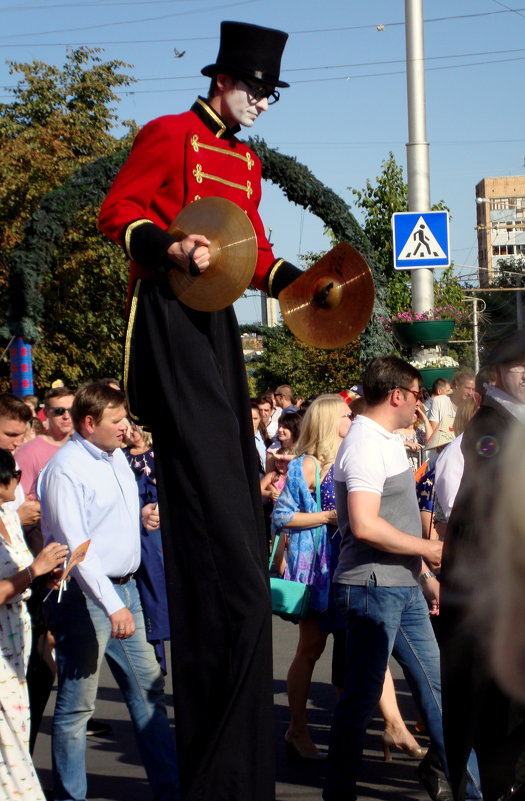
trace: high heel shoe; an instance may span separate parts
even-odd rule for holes
[[[427,753],[428,749],[420,746],[416,743],[416,747],[409,742],[402,740],[396,741],[390,732],[384,730],[382,736],[384,755],[384,761],[391,761],[391,749],[395,748],[406,753],[409,757],[420,760],[424,758]]]
[[[284,738],[287,755],[291,758],[303,760],[321,760],[325,758],[325,755],[318,751],[315,745],[312,743],[310,747],[306,746],[300,742],[300,739],[287,732],[286,731]]]

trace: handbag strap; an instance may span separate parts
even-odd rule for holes
[[[322,526],[317,526],[314,542],[314,554],[311,565],[308,584],[310,584],[312,580],[316,560],[318,556],[318,547]],[[316,494],[317,510],[318,512],[322,511],[321,506],[320,483],[320,477],[318,464],[316,459],[313,459],[315,465],[316,479]]]
[[[320,477],[318,464],[316,459],[313,459],[315,465],[316,477],[316,498],[317,510],[318,512],[322,511],[321,506],[320,483]],[[310,571],[309,582],[310,584],[318,553],[317,553],[322,526],[316,527],[316,533],[314,541],[314,556]],[[273,546],[269,561],[269,569],[271,569],[280,536],[284,529],[283,527],[275,533]]]

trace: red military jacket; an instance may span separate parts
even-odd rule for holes
[[[166,230],[182,208],[197,199],[212,196],[224,197],[234,202],[246,212],[254,227],[258,244],[258,257],[252,285],[270,293],[274,276],[281,266],[291,267],[294,278],[300,271],[280,259],[275,259],[258,212],[261,195],[261,161],[253,151],[234,136],[238,129],[231,129],[203,98],[199,98],[190,111],[177,115],[163,116],[148,123],[137,135],[128,159],[118,174],[101,208],[99,220],[100,229],[110,238],[124,247],[131,260],[130,285],[138,278],[154,276],[167,249],[174,240]],[[139,227],[143,233],[148,232],[146,249],[137,244]]]

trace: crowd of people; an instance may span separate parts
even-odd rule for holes
[[[274,438],[267,436],[264,421],[280,403],[267,394],[257,399],[261,420],[258,432],[267,442],[267,474],[260,480],[264,501],[270,506],[271,535],[279,537],[272,569],[286,579],[299,580],[311,585],[310,614],[299,622],[297,653],[288,672],[290,723],[285,735],[286,747],[305,760],[324,757],[308,733],[306,709],[311,676],[330,632],[334,636],[332,675],[338,701],[334,713],[325,800],[354,799],[366,728],[377,704],[385,720],[384,741],[386,759],[394,746],[420,760],[417,774],[433,799],[501,799],[524,795],[525,722],[514,696],[523,699],[521,637],[509,666],[502,637],[511,635],[511,624],[501,611],[512,608],[512,625],[519,629],[517,614],[523,603],[517,594],[518,568],[510,563],[509,531],[504,535],[507,570],[513,577],[516,600],[494,580],[491,559],[503,560],[491,523],[500,481],[500,456],[508,431],[519,433],[525,419],[525,336],[518,331],[495,347],[478,375],[461,368],[450,381],[441,377],[427,393],[416,370],[394,357],[374,359],[363,376],[363,384],[334,396],[326,395],[297,404],[289,386]],[[419,725],[430,737],[430,749],[422,748],[405,726],[398,709],[387,659],[391,653],[401,664],[420,714]],[[490,587],[488,597],[500,611],[492,628],[480,620],[490,614],[487,600],[478,604],[479,579]],[[515,483],[507,472],[506,494],[517,540]],[[278,474],[275,463],[275,447],[285,439],[291,450]],[[497,506],[498,522],[510,513]],[[443,719],[441,709],[441,674],[444,681]],[[443,575],[440,557],[445,542]],[[315,495],[323,487],[320,505]]]
[[[310,609],[299,623],[297,649],[288,673],[290,721],[284,740],[292,756],[315,761],[323,757],[308,728],[307,703],[312,675],[330,633],[334,641],[332,679],[337,696],[328,755],[324,801],[355,801],[367,726],[378,704],[385,721],[383,740],[385,760],[396,747],[419,761],[418,774],[434,801],[494,801],[523,796],[523,639],[520,628],[523,530],[518,504],[522,462],[520,450],[506,451],[516,426],[525,422],[525,337],[521,331],[497,344],[477,377],[465,370],[438,382],[427,399],[418,370],[395,356],[378,356],[365,368],[361,385],[302,401],[285,382],[249,404],[244,360],[232,305],[203,310],[179,299],[180,283],[198,282],[213,262],[213,243],[200,231],[174,232],[172,222],[191,205],[214,197],[237,206],[251,220],[258,248],[251,284],[275,298],[302,276],[299,268],[274,255],[258,212],[263,165],[236,133],[279,100],[281,59],[288,35],[281,30],[225,20],[216,61],[201,70],[211,81],[207,97],[198,97],[189,111],[163,116],[143,126],[100,211],[99,229],[124,249],[131,262],[129,312],[124,359],[124,395],[115,379],[95,380],[75,390],[54,386],[39,409],[37,399],[0,394],[0,677],[0,791],[7,798],[43,799],[30,756],[56,671],[57,692],[52,735],[54,801],[86,801],[85,749],[94,710],[101,662],[105,656],[126,701],[155,801],[273,801],[274,789],[270,583],[267,566],[272,538],[279,538],[272,569],[285,579],[310,584]],[[392,653],[402,666],[431,745],[426,750],[407,729],[399,710],[388,663]],[[164,641],[171,642],[177,744],[171,736],[164,697]],[[67,559],[75,561],[67,581],[62,578]],[[503,592],[496,566],[509,581]]]
[[[307,717],[308,696],[315,665],[333,635],[332,676],[336,700],[328,759],[325,801],[341,801],[355,796],[366,730],[377,706],[385,722],[383,737],[385,760],[396,747],[419,762],[417,773],[433,799],[497,801],[519,791],[522,782],[525,727],[519,702],[523,700],[522,638],[508,661],[505,655],[511,625],[520,628],[519,572],[512,560],[520,527],[513,471],[520,456],[510,434],[514,422],[520,444],[525,413],[525,336],[520,332],[501,342],[477,376],[460,369],[450,383],[439,380],[427,394],[416,369],[395,356],[378,357],[369,364],[359,385],[339,393],[298,400],[288,384],[252,400],[253,440],[260,468],[260,501],[267,523],[267,551],[278,537],[271,573],[310,585],[309,614],[298,622],[297,649],[286,678],[291,719],[285,734],[286,749],[296,758],[318,761],[326,756],[311,737]],[[104,379],[78,388],[54,387],[46,394],[42,408],[8,393],[0,394],[0,588],[2,699],[0,775],[8,797],[44,798],[30,757],[54,680],[59,684],[53,722],[53,799],[85,798],[85,739],[94,710],[101,660],[105,656],[122,691],[134,723],[141,754],[156,800],[180,797],[176,748],[169,728],[163,692],[165,665],[164,642],[171,639],[157,497],[154,446],[150,434],[129,420],[124,396],[116,379]],[[420,745],[403,721],[388,663],[392,654],[402,667],[431,746]],[[474,583],[481,578],[497,611],[492,625],[482,627]],[[67,557],[90,540],[86,554],[72,571],[65,591],[59,589]],[[492,576],[492,560],[502,564],[516,586],[503,592]],[[503,543],[487,535],[490,520],[498,520]],[[500,486],[506,504],[498,506],[486,486]],[[35,415],[42,417],[42,433],[35,434]],[[507,438],[514,447],[512,459],[505,454]]]

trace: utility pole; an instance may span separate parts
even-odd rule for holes
[[[405,0],[406,60],[409,140],[407,146],[408,211],[424,212],[431,210],[430,195],[429,152],[426,130],[426,109],[424,63],[424,35],[423,0]],[[414,313],[421,313],[434,309],[433,271],[428,267],[411,271],[412,295],[412,305]]]
[[[522,293],[522,279],[521,275],[517,275],[517,286],[518,290],[516,293],[516,313],[517,329],[522,331],[523,327],[523,316]]]
[[[275,327],[278,323],[278,304],[277,300],[269,297],[263,292],[260,293],[261,311],[261,321],[263,326]],[[272,233],[272,228],[269,227],[267,236],[269,244],[272,245],[271,239]]]

